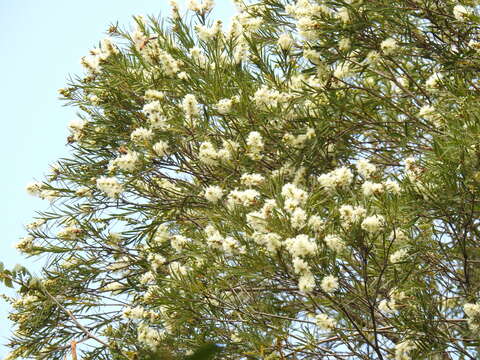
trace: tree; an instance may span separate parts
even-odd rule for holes
[[[71,158],[61,159],[46,181],[29,185],[27,191],[51,201],[51,209],[39,214],[17,247],[27,255],[48,259],[38,278],[22,267],[2,271],[3,282],[17,284],[20,297],[12,300],[11,318],[16,324],[9,358],[62,359],[70,350],[70,341],[77,341],[81,359],[135,359],[148,352],[167,351],[181,357],[205,342],[220,345],[224,359],[475,359],[479,358],[480,304],[480,241],[478,225],[480,190],[479,15],[476,1],[426,0],[263,0],[245,4],[238,2],[239,11],[228,30],[209,17],[212,1],[188,1],[189,13],[182,15],[174,2],[169,20],[136,17],[136,31],[130,32],[113,25],[109,30],[112,40],[104,40],[83,61],[88,75],[74,79],[60,94],[82,112],[70,126]]]

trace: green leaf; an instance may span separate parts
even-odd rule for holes
[[[207,360],[214,359],[216,354],[218,354],[221,350],[221,349],[218,345],[214,344],[205,344],[200,347],[195,353],[191,355],[186,357],[185,360]]]
[[[11,278],[7,277],[5,278],[4,279],[4,283],[7,287],[12,288],[13,288],[13,286]]]

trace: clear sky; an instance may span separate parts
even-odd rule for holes
[[[0,106],[1,135],[0,152],[3,165],[0,180],[3,197],[0,203],[0,227],[2,231],[0,239],[0,261],[10,268],[19,262],[31,269],[39,269],[42,260],[25,259],[11,246],[25,235],[24,226],[30,222],[37,210],[45,210],[49,206],[46,202],[29,196],[25,191],[25,185],[34,180],[42,180],[44,174],[48,173],[49,165],[60,157],[69,156],[65,145],[68,134],[66,127],[69,121],[75,117],[76,109],[63,107],[63,103],[59,100],[57,90],[65,86],[68,75],[82,74],[82,69],[79,60],[104,37],[109,25],[118,21],[121,26],[132,25],[131,15],[166,15],[170,13],[168,0],[90,0],[76,1],[54,0],[41,1],[35,0],[0,0],[0,23],[2,27],[0,34]],[[7,319],[8,305],[0,299],[0,360],[9,351],[4,345],[10,331],[10,325]],[[235,10],[231,0],[217,0],[214,16],[228,23]],[[0,294],[7,290],[0,284]],[[180,5],[186,0],[179,0]]]

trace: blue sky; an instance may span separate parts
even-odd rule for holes
[[[0,181],[3,197],[0,203],[0,226],[2,233],[0,240],[0,261],[10,268],[19,262],[31,269],[39,269],[43,260],[24,259],[11,245],[25,235],[24,226],[32,220],[36,210],[44,210],[48,208],[47,202],[28,196],[25,191],[25,185],[34,180],[41,180],[51,164],[60,157],[68,156],[68,150],[65,145],[68,134],[66,127],[69,121],[75,117],[76,109],[64,107],[58,97],[58,90],[66,84],[68,75],[82,74],[80,59],[104,37],[109,24],[117,22],[123,26],[132,24],[131,15],[169,15],[169,0],[90,0],[76,1],[54,0],[43,1],[33,0],[0,0],[0,21],[2,28],[0,35],[0,47],[2,51],[0,58],[1,79],[0,92],[0,114],[2,129],[2,140],[0,144],[0,152],[4,169]],[[8,309],[7,304],[0,299],[0,358],[4,357],[9,350],[3,346],[10,331],[10,326],[6,318]],[[217,0],[214,16],[228,23],[235,10],[231,0]],[[5,287],[0,284],[0,293],[5,292]],[[179,0],[180,5],[186,0]]]

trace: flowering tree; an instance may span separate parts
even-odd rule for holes
[[[226,31],[208,16],[213,2],[189,0],[187,14],[182,14],[174,1],[167,25],[156,19],[136,17],[136,29],[132,32],[110,27],[111,40],[104,40],[82,61],[88,73],[61,90],[63,97],[82,112],[70,125],[71,158],[60,160],[46,181],[29,185],[28,192],[51,201],[51,208],[27,226],[29,234],[16,245],[24,254],[48,259],[39,278],[24,269],[2,270],[1,277],[7,285],[17,284],[20,298],[9,300],[13,307],[10,317],[16,325],[9,358],[63,359],[74,340],[84,359],[135,359],[149,352],[169,350],[173,356],[183,356],[207,341],[221,346],[224,359],[478,359],[480,322],[480,241],[478,225],[480,191],[479,98],[480,42],[476,1],[428,0],[264,0],[238,4],[239,11]]]

